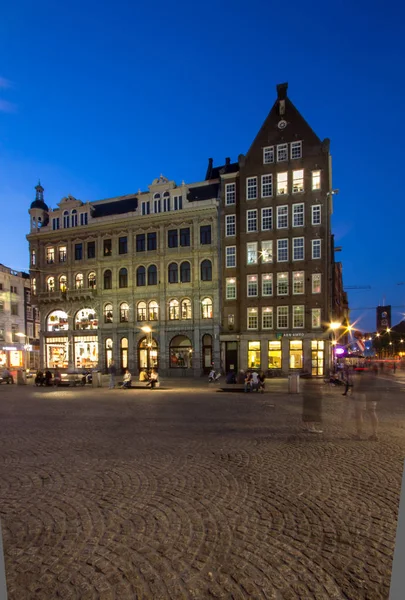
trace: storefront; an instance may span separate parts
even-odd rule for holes
[[[75,367],[78,369],[93,369],[97,367],[98,363],[98,336],[75,336],[74,341],[74,353]]]
[[[261,369],[261,345],[260,341],[248,341],[248,369]]]
[[[325,342],[322,340],[311,340],[311,359],[312,367],[311,374],[314,376],[324,376],[324,352]]]
[[[282,369],[282,350],[281,341],[268,341],[268,369]]]
[[[96,313],[93,309],[89,308],[85,308],[78,311],[75,316],[75,330],[93,330],[98,328],[98,319]]]
[[[68,317],[67,313],[62,310],[55,310],[48,315],[47,322],[47,331],[51,332],[68,331]]]
[[[138,347],[138,359],[139,371],[142,371],[152,369],[158,369],[158,345],[155,339],[148,336],[140,340]]]
[[[23,367],[24,363],[23,364],[24,357],[23,350],[17,345],[8,345],[6,346],[0,346],[0,368],[8,368],[13,369]]]
[[[170,364],[170,368],[175,369],[192,369],[192,346],[191,342],[189,338],[183,335],[178,335],[180,336],[176,336],[171,340],[169,348]]]
[[[69,346],[68,337],[56,337],[52,338],[45,338],[45,362],[47,368],[57,369],[64,369],[68,367],[69,357]]]

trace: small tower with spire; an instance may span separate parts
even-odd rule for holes
[[[44,201],[44,189],[39,180],[38,183],[35,187],[36,193],[35,200],[31,204],[29,211],[31,223],[31,230],[32,232],[38,229],[43,226],[48,224],[49,220],[48,207]]]

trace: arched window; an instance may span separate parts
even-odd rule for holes
[[[124,288],[128,287],[128,273],[126,268],[121,268],[119,272],[119,288]]]
[[[71,225],[72,227],[76,227],[78,224],[78,219],[77,210],[75,209],[74,208],[71,212]]]
[[[204,281],[212,281],[212,264],[210,260],[207,259],[201,262],[201,280]]]
[[[111,303],[107,303],[104,307],[104,322],[107,323],[113,323],[113,307]]]
[[[141,267],[138,267],[136,275],[137,277],[137,285],[138,287],[145,286],[146,284],[146,270],[144,266],[139,266]]]
[[[183,283],[190,282],[191,278],[191,270],[190,263],[187,261],[181,263],[180,270],[180,281]]]
[[[91,289],[96,289],[96,273],[94,272],[90,272],[88,275],[88,287]]]
[[[175,299],[169,302],[169,320],[178,320],[179,318],[179,301]]]
[[[69,218],[69,213],[68,211],[64,211],[63,216],[63,224],[64,228],[69,228],[70,223]]]
[[[59,287],[60,291],[65,292],[66,292],[67,288],[67,276],[65,275],[61,275],[59,278]]]
[[[161,211],[161,202],[160,195],[161,194],[158,193],[154,194],[154,213],[160,213]]]
[[[121,338],[120,343],[120,365],[122,369],[124,369],[128,368],[128,339],[126,338]]]
[[[178,265],[175,263],[170,263],[168,269],[168,282],[171,283],[178,283]]]
[[[109,367],[113,358],[113,341],[110,337],[105,340],[105,358],[106,366]]]
[[[37,291],[36,280],[36,278],[32,278],[31,281],[31,290],[33,295],[36,295]]]
[[[169,192],[165,192],[163,195],[163,211],[166,212],[167,212],[171,210],[170,201],[170,194]]]
[[[150,321],[154,321],[158,320],[158,309],[159,311],[158,303],[155,301],[151,301],[149,304],[149,319]]]
[[[183,335],[178,335],[171,340],[169,345],[170,359],[170,368],[192,368],[192,347],[191,342],[189,338]]]
[[[75,289],[81,289],[83,288],[83,284],[84,278],[82,273],[78,273],[75,278]]]
[[[192,310],[191,303],[190,299],[183,299],[181,303],[181,318],[184,319],[191,319],[192,317]]]
[[[98,319],[96,313],[93,309],[89,308],[85,308],[78,311],[75,316],[75,329],[84,330],[92,330],[98,328]]]
[[[213,316],[213,308],[212,299],[207,297],[203,299],[201,303],[202,307],[202,318],[205,319],[211,319]]]
[[[54,332],[68,330],[68,317],[67,313],[61,310],[55,310],[48,315],[47,320],[47,332]]]
[[[147,316],[146,312],[146,302],[142,301],[138,303],[137,308],[137,321],[146,321]]]
[[[128,303],[124,302],[120,304],[120,322],[128,322],[129,320],[129,307]]]
[[[52,275],[51,277],[48,277],[47,282],[47,291],[52,292],[56,291],[55,290],[55,279]]]
[[[104,272],[104,289],[112,289],[112,273],[109,269]]]
[[[156,265],[150,265],[148,268],[148,285],[157,285],[157,269]]]

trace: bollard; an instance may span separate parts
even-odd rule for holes
[[[93,387],[102,387],[102,373],[99,371],[92,371],[92,383]]]
[[[26,379],[26,375],[24,371],[20,370],[18,370],[17,373],[17,385],[26,385],[27,383]]]

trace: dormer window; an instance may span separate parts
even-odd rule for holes
[[[76,209],[73,209],[71,212],[71,225],[72,227],[76,227],[78,224],[78,217]]]

